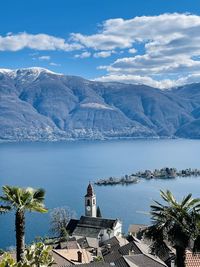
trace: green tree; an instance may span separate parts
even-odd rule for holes
[[[168,241],[176,250],[176,263],[177,267],[185,267],[185,256],[186,250],[192,242],[194,250],[200,250],[200,230],[199,225],[200,219],[199,215],[200,205],[200,199],[193,199],[191,194],[187,195],[180,203],[176,200],[172,193],[168,190],[165,192],[161,191],[161,196],[165,203],[163,205],[155,200],[155,205],[151,205],[151,217],[154,224],[148,228],[145,233],[146,237],[151,238],[153,242],[152,249],[155,254],[159,254],[159,251],[167,244],[164,242]]]
[[[61,233],[60,240],[64,242],[65,242],[69,240],[69,234],[67,230],[65,229],[67,228],[62,228],[61,231],[60,235]]]
[[[16,260],[8,253],[4,253],[1,260],[0,267],[34,267],[47,266],[51,266],[55,263],[51,252],[51,247],[49,246],[44,245],[42,242],[37,243],[33,244],[25,249],[24,257],[23,262],[16,262]]]
[[[25,260],[29,267],[30,266],[34,266],[38,267],[43,266],[51,266],[55,263],[53,257],[51,253],[52,248],[50,246],[46,246],[44,243],[40,242],[38,243],[32,244],[32,245],[28,247],[25,251]]]
[[[13,257],[8,253],[4,253],[1,260],[0,265],[0,267],[17,267],[17,264]]]
[[[103,257],[101,256],[98,256],[94,257],[94,262],[103,262]]]
[[[25,211],[34,211],[43,213],[47,212],[47,210],[44,206],[44,202],[45,192],[43,189],[23,188],[10,186],[4,186],[2,187],[4,195],[0,197],[0,200],[3,201],[9,205],[9,209],[14,209],[15,211],[15,216],[16,238],[16,246],[17,262],[22,261],[23,261],[24,257],[25,245]]]

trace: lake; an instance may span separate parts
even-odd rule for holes
[[[120,176],[141,170],[168,167],[174,167],[178,169],[193,168],[200,168],[200,160],[199,156],[200,146],[200,140],[187,140],[176,139],[172,140],[135,140],[64,142],[48,143],[4,143],[0,144],[0,186],[5,185],[10,185],[40,187],[45,188],[46,192],[46,206],[50,209],[57,207],[68,206],[75,210],[79,217],[84,213],[84,197],[88,183],[100,178],[105,178],[111,176]],[[124,232],[127,232],[128,225],[132,223],[150,223],[150,217],[144,213],[149,211],[149,207],[153,199],[159,200],[159,189],[171,189],[178,199],[190,192],[192,192],[194,197],[200,196],[200,177],[191,177],[189,178],[180,178],[165,180],[142,180],[140,183],[127,186],[95,187],[98,204],[104,217],[113,218],[120,218],[123,222]],[[29,242],[37,236],[49,235],[49,214],[43,215],[35,213],[27,213],[26,232],[26,241]],[[14,214],[0,215],[0,248],[8,247],[15,244],[14,219]]]

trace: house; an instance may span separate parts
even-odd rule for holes
[[[125,256],[123,257],[127,264],[127,267],[161,267],[166,267],[168,266],[157,257],[155,257],[149,254],[135,254],[137,255]]]
[[[93,217],[81,216],[81,218],[75,222],[75,220],[73,220],[73,224],[72,226],[72,222],[69,222],[67,229],[71,235],[76,237],[77,239],[85,237],[94,238],[98,240],[100,242],[102,242],[114,236],[121,236],[122,226],[121,222],[117,219],[110,219]]]
[[[196,253],[194,254],[190,251],[188,250],[186,253],[186,267],[199,267],[200,265],[200,253]]]
[[[83,263],[86,264],[90,263],[93,259],[91,253],[90,254],[87,250],[79,248],[77,249],[54,249],[53,252],[55,256],[55,254],[60,257],[61,257],[66,260],[70,263],[70,265],[78,265]]]
[[[93,238],[97,240],[99,241],[97,242],[103,242],[115,236],[121,236],[122,230],[122,225],[121,221],[117,219],[113,219],[103,218],[97,217],[97,210],[96,195],[92,186],[91,183],[89,183],[85,197],[84,205],[85,207],[85,216],[81,216],[79,220],[75,220],[75,219],[70,220],[67,226],[67,231],[68,231],[70,235],[74,236],[78,239],[83,238]]]
[[[128,233],[130,234],[138,238],[140,237],[138,236],[142,236],[142,231],[146,229],[147,229],[148,226],[143,224],[131,224],[130,226],[129,224]]]
[[[166,263],[161,260],[160,258],[150,254],[150,250],[149,246],[144,243],[136,238],[135,238],[130,242],[126,242],[126,244],[123,244],[120,242],[115,238],[110,238],[112,239],[105,241],[101,248],[103,259],[105,263],[109,263],[111,266],[122,267],[167,267]]]

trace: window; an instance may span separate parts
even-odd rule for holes
[[[95,199],[93,199],[93,204],[95,204]]]
[[[88,198],[87,202],[87,206],[90,206],[90,200]]]

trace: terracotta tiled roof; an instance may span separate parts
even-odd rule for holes
[[[138,232],[143,230],[147,228],[148,226],[149,225],[139,224],[131,224],[130,226],[129,224],[128,232],[131,233],[138,233]]]
[[[186,267],[200,267],[200,253],[193,254],[192,252],[188,251],[186,253]]]
[[[62,257],[72,264],[80,264],[80,262],[78,260],[78,253],[80,252],[82,255],[82,263],[87,264],[91,262],[92,261],[92,257],[90,253],[87,250],[83,249],[79,248],[81,249],[54,249],[53,252],[54,252],[58,255]]]
[[[111,267],[109,263],[101,262],[90,262],[92,263],[84,264],[79,264],[78,267]],[[67,266],[62,266],[65,267]]]
[[[55,267],[69,266],[73,264],[62,256],[57,253],[55,252],[57,251],[52,251],[52,254],[55,264],[52,265]]]

